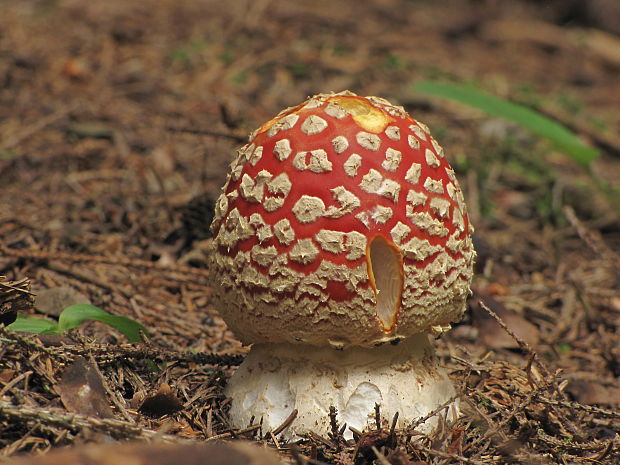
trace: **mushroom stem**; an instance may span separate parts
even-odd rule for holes
[[[329,430],[329,407],[336,406],[339,421],[360,430],[374,426],[375,403],[380,405],[382,417],[388,421],[399,412],[399,427],[404,427],[429,413],[448,400],[456,393],[444,369],[440,365],[426,334],[417,334],[394,344],[386,344],[379,347],[367,348],[354,346],[339,350],[333,348],[284,343],[270,344],[255,344],[227,386],[226,395],[233,398],[230,416],[232,423],[239,428],[247,426],[252,418],[263,419],[263,431],[273,430],[285,421],[293,409],[299,410],[296,419],[283,434],[287,439],[294,439],[311,431],[327,436]],[[426,421],[417,429],[428,432],[436,427],[440,414]],[[458,404],[450,405],[449,418],[458,415]],[[351,432],[347,429],[344,437],[351,438]]]

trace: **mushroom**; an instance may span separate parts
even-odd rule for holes
[[[385,419],[399,413],[398,424],[404,427],[452,399],[455,390],[444,369],[440,367],[428,337],[446,330],[465,313],[475,254],[463,194],[440,145],[432,138],[426,125],[411,118],[403,109],[377,97],[363,97],[347,92],[315,95],[300,105],[283,111],[252,134],[231,164],[229,176],[216,203],[210,264],[214,284],[214,301],[232,332],[253,348],[225,388],[232,401],[229,418],[236,427],[246,427],[252,418],[261,419],[264,430],[276,429],[296,408],[297,416],[284,434],[291,439],[312,431],[325,435],[329,430],[329,406],[337,407],[340,421],[360,430],[367,426],[378,404]],[[437,415],[419,427],[427,431],[437,425]],[[448,407],[455,415],[459,408],[455,402]]]

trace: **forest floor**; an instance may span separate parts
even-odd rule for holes
[[[620,17],[612,2],[524,1],[315,1],[309,2],[185,0],[87,2],[79,0],[0,0],[0,276],[0,317],[8,323],[13,311],[54,319],[69,305],[88,302],[113,314],[129,317],[145,326],[152,338],[134,345],[109,326],[91,321],[63,335],[28,335],[0,327],[0,462],[19,455],[49,453],[52,449],[130,439],[169,443],[242,438],[256,440],[297,464],[530,463],[620,463],[620,222],[618,192],[606,195],[599,183],[617,188],[620,175]],[[240,432],[229,427],[223,387],[246,352],[211,306],[206,254],[213,203],[235,150],[255,128],[286,107],[301,103],[308,95],[345,89],[389,99],[429,126],[443,146],[466,194],[478,257],[466,318],[434,343],[458,390],[464,415],[427,436],[406,428],[391,432],[385,426],[355,441],[311,436],[297,444],[286,444],[254,425]],[[512,124],[464,106],[415,93],[412,84],[425,80],[473,83],[491,93],[528,106],[561,122],[602,153],[588,170],[549,143]],[[30,283],[34,304],[22,294],[14,289]],[[92,392],[84,399],[77,394],[86,387]]]

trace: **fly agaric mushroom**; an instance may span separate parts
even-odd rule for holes
[[[438,363],[427,335],[448,329],[451,322],[459,320],[465,310],[475,254],[462,191],[440,145],[431,137],[428,128],[382,98],[360,96],[347,92],[316,95],[297,107],[287,109],[250,135],[248,144],[239,150],[215,208],[211,262],[215,301],[227,325],[243,342],[253,344],[249,354],[230,381],[225,392],[233,399],[229,418],[238,427],[247,426],[253,417],[262,419],[265,430],[277,428],[295,408],[299,413],[285,433],[290,439],[312,431],[325,434],[329,431],[327,419],[330,405],[338,408],[340,421],[361,430],[367,425],[377,403],[386,419],[398,412],[401,427],[431,412],[454,395],[453,385]],[[421,426],[428,431],[436,424],[436,416]]]

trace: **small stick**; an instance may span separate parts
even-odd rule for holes
[[[566,394],[561,390],[555,375],[552,375],[550,371],[547,367],[537,355],[537,353],[530,347],[528,343],[518,336],[511,330],[507,326],[505,322],[480,299],[480,304],[483,309],[496,320],[501,327],[518,343],[519,347],[531,356],[536,362],[542,373],[547,378],[547,386],[551,386],[561,399],[566,400]],[[564,419],[563,424],[574,432],[577,431],[577,427],[568,419]]]
[[[247,433],[254,432],[260,429],[261,425],[257,424],[241,430],[230,431],[217,435],[211,437],[206,440],[214,440],[225,439],[231,437],[236,438],[240,435],[243,435]]]
[[[480,299],[480,305],[489,315],[493,317],[500,326],[516,341],[520,348],[530,355],[534,359],[546,378],[550,380],[549,385],[552,385],[560,397],[564,399],[566,398],[565,394],[559,388],[556,377],[552,375],[550,371],[537,355],[537,353],[533,350],[529,344],[507,327],[506,323]]]
[[[530,353],[532,354],[529,354],[527,363],[526,368],[527,377],[528,379],[528,383],[532,389],[536,389],[537,387],[532,375],[532,365],[534,361],[535,357],[535,353]]]
[[[620,270],[620,256],[613,251],[604,241],[600,234],[590,230],[579,220],[573,208],[569,206],[565,206],[563,209],[564,215],[576,231],[578,235],[585,243],[589,247],[600,256],[608,261],[616,267],[616,269]]]
[[[373,445],[371,445],[371,449],[377,458],[378,462],[382,465],[392,465],[382,453]]]
[[[13,331],[2,325],[0,325],[0,335],[3,336],[2,342],[19,344],[29,350],[34,351],[42,352],[54,359],[64,362],[72,361],[73,359],[62,352],[60,352],[56,349],[51,347],[47,347],[40,343],[37,337],[33,335],[23,335]]]
[[[417,446],[417,450],[439,457],[446,458],[473,465],[481,465],[490,463],[492,462],[474,460],[463,456],[451,453],[448,453],[421,446]],[[494,461],[493,463],[498,463]]]
[[[113,257],[94,255],[66,253],[64,252],[50,252],[21,249],[18,250],[7,247],[0,239],[0,252],[9,256],[27,259],[44,260],[54,260],[70,262],[100,263],[105,264],[148,269],[171,272],[177,272],[182,274],[206,277],[210,276],[208,270],[180,264],[166,265],[161,263],[138,259],[125,257]]]
[[[7,278],[4,276],[0,276],[0,289],[9,289],[14,291],[17,293],[27,294],[30,295],[35,295],[29,290],[29,281],[26,277],[18,281],[12,282],[3,282],[3,280]],[[23,288],[25,284],[28,288]]]
[[[314,431],[308,431],[307,436],[314,440],[319,442],[331,449],[335,449],[336,445],[332,442],[316,433],[312,432]]]
[[[399,412],[397,411],[394,416],[392,422],[389,435],[390,435],[391,438],[394,438],[395,432],[396,427],[399,416]]]
[[[430,418],[440,413],[440,412],[451,405],[460,395],[456,394],[448,399],[448,400],[426,415],[418,419],[410,426],[405,429],[409,430],[413,430],[421,424],[425,422]]]
[[[213,409],[211,405],[207,413],[207,421],[206,426],[207,438],[209,438],[213,436]]]
[[[277,450],[280,450],[281,448],[281,447],[275,435],[271,431],[268,433],[270,436],[270,437],[274,444]]]
[[[353,426],[349,426],[348,429],[353,433],[355,441],[358,441],[359,439],[363,434],[363,433],[354,427]]]
[[[609,410],[594,406],[581,404],[576,402],[564,401],[551,400],[544,397],[539,393],[536,393],[535,396],[537,400],[541,402],[549,405],[584,411],[584,412],[611,418],[620,418],[620,412]]]
[[[330,406],[329,409],[329,413],[331,433],[332,438],[336,443],[337,445],[340,441],[339,430],[337,420],[337,410],[334,406]]]
[[[329,411],[330,424],[331,432],[327,435],[334,441],[337,453],[341,451],[341,446],[344,441],[342,434],[343,429],[339,429],[337,418],[337,410],[334,406],[330,406]]]
[[[103,432],[113,436],[125,439],[130,438],[144,438],[157,439],[162,441],[179,442],[179,437],[148,429],[125,421],[113,419],[102,419],[73,413],[71,414],[62,414],[54,411],[36,407],[28,407],[23,405],[15,406],[7,402],[0,401],[0,413],[16,421],[29,422],[35,421],[46,425],[59,427],[74,431],[79,431],[85,429],[90,429],[94,431]]]
[[[121,402],[116,391],[112,390],[109,385],[105,376],[101,372],[97,363],[92,355],[88,357],[92,367],[101,381],[105,391],[109,398],[112,402],[118,411],[128,423],[135,424],[135,420],[130,416],[125,407]]]
[[[380,431],[382,430],[381,424],[380,405],[377,403],[375,403],[375,419],[377,430]]]
[[[45,353],[51,357],[64,362],[69,362],[80,356],[88,357],[92,355],[99,365],[103,365],[114,362],[120,358],[137,360],[150,359],[157,362],[166,362],[171,361],[209,365],[216,365],[237,366],[242,362],[244,357],[240,355],[209,353],[194,353],[187,351],[178,351],[155,347],[145,344],[86,344],[80,345],[63,343],[61,347],[43,345],[36,336],[24,336],[5,327],[1,327],[0,334],[5,338],[3,342],[20,344],[28,349]]]
[[[298,414],[298,410],[294,409],[284,421],[284,422],[270,433],[274,436],[276,436],[283,432],[296,418]]]
[[[577,451],[591,451],[602,452],[609,444],[595,440],[587,442],[569,442],[549,435],[540,430],[538,430],[535,435],[543,442],[552,446]],[[614,443],[614,439],[611,439],[610,443]]]
[[[614,440],[610,440],[605,448],[599,453],[594,457],[591,458],[592,462],[595,463],[599,462],[604,458],[611,452],[614,445]]]

